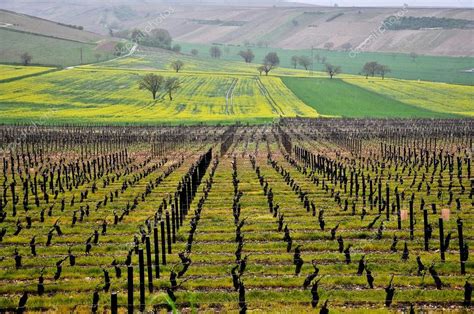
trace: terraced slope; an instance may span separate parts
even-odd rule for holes
[[[185,42],[210,44],[214,43],[242,45],[246,42],[256,44],[260,42],[268,42],[270,46],[291,49],[308,49],[312,46],[323,49],[326,42],[333,42],[335,48],[342,49],[343,44],[350,43],[353,48],[363,44],[364,50],[380,52],[398,52],[405,53],[416,52],[420,54],[454,56],[470,56],[473,52],[473,45],[466,45],[472,35],[472,29],[427,29],[377,32],[384,20],[390,16],[421,16],[472,20],[472,13],[470,9],[400,7],[386,8],[321,7],[300,5],[251,6],[213,5],[204,5],[185,3],[144,2],[135,0],[123,1],[119,4],[90,1],[65,1],[51,0],[36,6],[27,1],[5,0],[2,4],[4,8],[62,22],[85,26],[87,29],[107,35],[109,27],[115,30],[138,28],[144,30],[152,23],[158,22],[161,27],[168,29],[177,40]],[[376,40],[366,40],[372,36],[376,36]]]

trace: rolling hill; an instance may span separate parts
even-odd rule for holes
[[[260,6],[202,5],[182,4],[171,2],[155,2],[132,0],[115,2],[81,1],[63,1],[53,0],[37,3],[27,0],[4,0],[1,7],[58,21],[82,26],[91,31],[108,34],[110,29],[115,32],[136,27],[144,30],[151,25],[167,29],[177,41],[193,43],[214,43],[237,44],[250,43],[290,49],[323,48],[328,42],[333,43],[333,49],[341,50],[345,47],[362,47],[364,51],[414,53],[421,54],[451,56],[473,56],[474,48],[471,43],[473,28],[460,29],[436,28],[438,27],[379,31],[382,24],[390,16],[450,18],[458,20],[473,21],[473,9],[423,8],[342,8],[292,5]],[[165,11],[171,11],[170,16]]]
[[[27,53],[32,56],[32,63],[36,64],[56,66],[67,66],[91,63],[103,60],[107,60],[113,57],[113,51],[108,44],[116,41],[105,36],[91,32],[85,31],[79,26],[55,22],[27,15],[5,10],[0,10],[0,41],[2,44],[0,47],[0,63],[21,63],[20,54]]]

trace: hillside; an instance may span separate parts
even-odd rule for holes
[[[280,117],[309,117],[328,116],[332,117],[433,118],[472,117],[474,113],[472,104],[473,88],[469,86],[427,82],[375,77],[367,79],[362,76],[343,74],[332,80],[324,73],[315,71],[312,76],[306,71],[281,67],[272,71],[269,76],[259,76],[255,69],[255,64],[247,64],[240,61],[214,60],[204,57],[194,57],[163,50],[140,47],[133,56],[113,60],[96,65],[79,66],[49,73],[41,73],[32,77],[22,77],[29,68],[0,66],[0,73],[5,69],[16,79],[0,83],[0,118],[6,123],[18,123],[39,119],[46,113],[49,118],[43,123],[120,124],[190,124],[207,123],[211,124],[240,122],[257,123],[270,122]],[[163,88],[158,94],[156,100],[151,99],[150,92],[138,89],[140,78],[149,73],[159,74],[166,78],[179,78],[180,86],[171,99]],[[184,68],[177,73],[170,68],[170,63],[178,59],[184,62]]]
[[[333,49],[342,50],[344,46],[358,47],[362,44],[365,51],[415,53],[428,55],[469,56],[474,54],[474,48],[471,42],[473,32],[472,28],[463,29],[425,28],[415,29],[388,30],[382,33],[377,32],[384,20],[393,15],[412,17],[427,17],[446,18],[473,21],[473,11],[468,9],[420,8],[343,8],[281,5],[273,7],[260,7],[176,4],[151,3],[144,1],[124,1],[109,3],[80,2],[76,1],[60,2],[52,0],[39,5],[25,0],[16,1],[6,0],[0,5],[5,8],[58,21],[82,26],[91,31],[108,34],[110,28],[115,32],[136,27],[144,29],[154,24],[169,30],[176,40],[191,43],[219,43],[236,44],[251,43],[291,49],[323,48],[329,41],[335,45]],[[171,10],[173,14],[166,16],[166,10]]]
[[[39,34],[47,36],[65,39],[73,41],[88,42],[96,42],[103,39],[103,36],[94,33],[81,30],[79,26],[59,23],[27,15],[0,9],[0,26],[5,29],[10,30],[14,30],[31,33]]]
[[[0,10],[0,41],[2,44],[0,47],[0,63],[21,63],[20,55],[24,53],[31,55],[33,64],[60,66],[67,66],[90,63],[107,60],[113,57],[113,48],[115,44],[108,44],[116,41],[105,36],[84,30],[79,26],[55,22],[27,15],[4,10]]]

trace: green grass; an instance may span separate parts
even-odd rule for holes
[[[382,64],[388,65],[392,71],[388,76],[389,77],[412,80],[422,80],[457,84],[470,85],[474,85],[474,75],[463,71],[474,68],[474,58],[468,57],[420,56],[414,62],[408,54],[394,53],[364,52],[352,57],[349,52],[339,51],[331,51],[318,49],[314,51],[314,55],[318,54],[322,57],[326,57],[328,62],[332,64],[341,66],[344,73],[351,74],[359,74],[364,64],[370,61],[376,61]],[[265,48],[251,47],[256,56],[254,62],[256,67],[258,63],[261,63],[266,53],[273,51],[277,52],[280,58],[281,63],[281,67],[292,68],[291,59],[293,55],[302,55],[311,56],[311,50],[294,50],[275,48]],[[179,43],[183,48],[183,53],[189,53],[192,48],[198,49],[200,57],[210,58],[209,51],[210,45],[200,44]],[[243,60],[237,54],[239,51],[247,48],[243,46],[226,46],[222,45],[223,54],[222,59],[227,60]],[[318,64],[315,60],[314,71],[321,71],[325,68],[323,64]],[[224,52],[225,47],[229,49],[228,52]]]
[[[21,63],[20,55],[26,52],[32,56],[32,63],[35,64],[59,66],[66,66],[77,65],[81,63],[80,52],[82,47],[83,64],[97,62],[95,55],[97,52],[95,49],[96,45],[92,43],[90,44],[42,36],[8,30],[4,29],[0,29],[0,63],[16,64]],[[105,59],[104,52],[98,52],[102,54]]]
[[[313,78],[301,78],[285,77],[281,79],[300,99],[308,105],[316,109],[321,115],[348,117],[358,118],[367,117],[387,118],[400,117],[405,118],[452,117],[453,115],[444,113],[440,113],[409,105],[385,96],[359,87],[345,82],[339,79]]]

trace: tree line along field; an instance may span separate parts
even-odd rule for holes
[[[382,64],[388,65],[392,69],[392,73],[387,75],[390,77],[407,80],[415,80],[441,82],[452,84],[470,85],[474,85],[474,79],[472,73],[466,71],[473,69],[473,57],[455,57],[439,56],[417,55],[414,60],[409,54],[373,52],[360,51],[354,50],[356,52],[336,50],[316,49],[311,53],[311,49],[301,50],[295,49],[295,50],[267,47],[250,46],[255,55],[256,62],[263,59],[266,54],[271,51],[275,51],[279,54],[281,61],[281,66],[287,68],[292,69],[293,65],[291,61],[292,56],[300,56],[315,57],[313,71],[322,71],[325,65],[317,62],[316,56],[325,57],[327,62],[341,66],[344,73],[355,75],[360,74],[362,68],[366,62],[376,61]],[[248,49],[245,45],[216,45],[223,50],[222,60],[239,61],[243,60],[238,54],[239,51]],[[193,49],[197,49],[201,58],[210,58],[209,53],[209,49],[212,45],[184,43],[180,42],[183,52],[188,53]]]
[[[365,78],[342,73],[331,80],[324,72],[314,72],[312,76],[305,71],[279,67],[271,71],[268,77],[257,73],[256,64],[185,56],[157,49],[141,48],[131,57],[121,58],[95,65],[80,66],[32,76],[18,76],[0,83],[0,116],[4,123],[21,123],[35,121],[42,124],[60,123],[143,124],[160,124],[233,123],[237,121],[252,123],[269,122],[278,117],[316,117],[320,116],[339,117],[426,117],[432,118],[473,116],[472,100],[473,94],[471,86],[429,82],[419,82],[396,79]],[[146,91],[137,89],[141,78],[150,72],[179,79],[181,87],[175,92],[175,98],[171,101],[163,90],[155,102]],[[184,67],[178,74],[169,67],[175,59],[184,62]],[[4,77],[12,75],[10,66],[0,66]],[[26,68],[20,71],[33,71]]]
[[[303,119],[297,118],[266,126],[186,127],[0,127],[0,138],[4,156],[1,164],[0,257],[0,310],[9,311],[111,312],[117,307],[119,312],[153,310],[162,312],[175,308],[181,311],[274,312],[381,312],[417,310],[469,312],[472,289],[472,248],[473,233],[471,148],[474,128],[471,120],[439,120],[435,126],[428,120]]]

